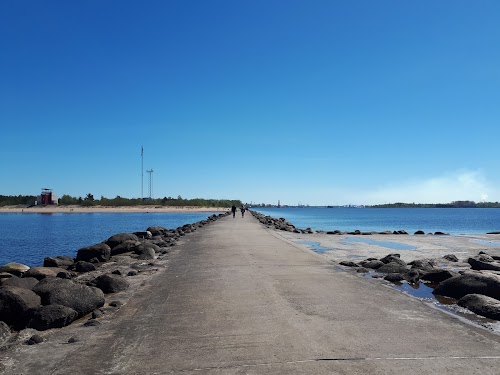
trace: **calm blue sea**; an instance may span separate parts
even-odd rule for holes
[[[79,248],[98,243],[117,233],[143,231],[152,226],[161,226],[171,229],[187,224],[198,222],[217,212],[211,213],[73,213],[69,214],[63,213],[50,214],[0,213],[0,265],[11,262],[19,262],[30,266],[43,265],[43,257],[62,255],[75,256]]]
[[[251,209],[273,217],[284,218],[296,226],[303,229],[308,227],[318,230],[330,230],[353,231],[357,229],[365,231],[405,230],[411,234],[418,230],[422,230],[426,233],[440,231],[452,234],[482,234],[494,231],[500,231],[500,209],[492,208],[484,209],[476,208],[350,208],[253,208]]]

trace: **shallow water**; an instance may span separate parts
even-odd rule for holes
[[[342,243],[346,244],[360,242],[378,246],[392,249],[397,250],[415,250],[418,249],[414,246],[413,246],[406,244],[397,242],[383,241],[378,241],[370,239],[364,238],[359,238],[349,237],[342,241]]]
[[[329,248],[321,246],[319,242],[307,241],[297,241],[299,242],[294,242],[298,244],[306,245],[312,250],[317,253],[324,253],[328,251],[332,251],[337,249],[331,248]]]
[[[481,240],[477,239],[479,240],[474,240],[475,243],[481,244],[486,246],[499,247],[500,247],[500,242],[491,241],[485,240]]]

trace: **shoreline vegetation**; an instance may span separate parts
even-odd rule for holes
[[[8,196],[0,195],[0,212],[55,213],[69,212],[74,213],[97,212],[172,212],[209,212],[225,210],[234,205],[240,207],[244,204],[239,200],[215,199],[204,199],[200,198],[190,199],[183,199],[180,195],[176,198],[166,197],[159,199],[124,198],[119,196],[111,199],[103,196],[99,199],[95,199],[93,195],[89,193],[85,198],[79,197],[72,197],[68,195],[63,195],[58,201],[58,205],[36,205],[37,196]]]

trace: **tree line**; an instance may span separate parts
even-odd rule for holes
[[[463,201],[455,201],[448,203],[429,204],[411,203],[400,203],[402,202],[385,204],[366,206],[364,207],[381,208],[500,208],[500,202],[475,202],[473,201],[465,200]]]
[[[206,207],[230,207],[234,205],[238,207],[242,206],[242,202],[238,200],[212,199],[204,199],[200,198],[190,199],[184,199],[179,195],[177,198],[167,197],[156,199],[126,198],[118,196],[114,198],[107,198],[101,195],[100,199],[95,199],[93,194],[89,193],[84,197],[74,197],[66,194],[59,198],[58,203],[60,205],[103,206],[136,206],[140,205],[163,206],[183,206]],[[36,196],[8,196],[0,195],[0,206],[23,205],[29,206],[34,204],[37,198]]]

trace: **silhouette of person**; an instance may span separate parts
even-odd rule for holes
[[[235,219],[236,207],[235,205],[232,205],[231,210],[233,215],[233,219],[234,217]]]
[[[245,209],[246,208],[242,206],[240,209],[241,211],[242,217],[244,217]]]

